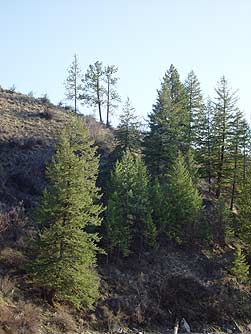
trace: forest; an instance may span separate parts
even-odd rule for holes
[[[70,123],[60,137],[55,156],[47,169],[48,184],[36,217],[39,233],[34,245],[36,255],[31,271],[35,281],[48,290],[51,297],[57,295],[79,306],[83,302],[90,307],[96,298],[97,286],[94,269],[97,253],[104,251],[109,262],[135,253],[140,257],[145,250],[150,251],[158,243],[174,242],[185,247],[223,247],[230,242],[234,243],[236,250],[231,271],[238,282],[246,283],[249,279],[249,266],[251,229],[250,220],[251,209],[250,154],[250,127],[243,114],[238,107],[238,95],[231,88],[226,78],[222,76],[216,85],[214,97],[204,100],[196,73],[191,71],[183,83],[177,70],[172,64],[163,76],[152,111],[148,116],[148,123],[144,131],[129,98],[125,101],[118,126],[113,129],[110,123],[110,115],[115,111],[120,100],[117,87],[119,69],[113,65],[105,66],[99,61],[89,66],[86,73],[82,75],[76,54],[69,70],[65,85],[67,98],[74,101],[74,113],[77,114],[77,101],[96,109],[101,123],[113,130],[117,145],[100,172],[96,150],[79,120]]]

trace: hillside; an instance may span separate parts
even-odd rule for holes
[[[46,183],[44,178],[45,166],[54,153],[54,145],[60,132],[69,119],[70,111],[53,105],[44,99],[36,99],[16,92],[0,90],[0,206],[2,223],[6,219],[12,224],[8,231],[3,230],[0,240],[0,333],[42,333],[82,333],[98,331],[136,333],[143,328],[150,333],[154,330],[165,333],[172,329],[176,318],[185,318],[193,331],[204,330],[211,332],[216,329],[230,333],[249,328],[251,305],[250,290],[245,286],[236,284],[231,278],[229,272],[233,255],[231,247],[216,250],[210,249],[204,250],[200,248],[189,249],[164,241],[159,243],[151,253],[145,252],[141,258],[133,254],[127,260],[109,259],[104,255],[100,256],[98,269],[101,280],[101,296],[94,311],[75,311],[70,305],[57,303],[53,308],[42,299],[41,291],[34,289],[26,279],[24,268],[26,263],[25,250],[25,239],[32,233],[30,213],[40,197]],[[92,137],[98,145],[101,156],[101,180],[111,151],[115,146],[112,131],[103,127],[89,116],[84,119]]]

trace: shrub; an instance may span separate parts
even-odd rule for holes
[[[236,248],[236,250],[234,258],[232,265],[231,272],[232,274],[236,279],[239,283],[247,283],[247,282],[249,278],[249,264],[247,263],[245,255],[243,254],[239,245]]]
[[[0,306],[0,315],[1,313],[0,322],[0,334],[2,329],[8,329],[3,333],[18,334],[33,334],[39,332],[41,319],[39,310],[33,304],[29,303],[19,303],[16,308],[10,307],[3,305]]]
[[[40,117],[46,119],[46,120],[50,120],[54,119],[56,114],[54,110],[52,108],[46,107],[42,113],[41,112]]]
[[[51,325],[53,325],[58,329],[59,329],[61,333],[66,333],[77,330],[76,324],[72,315],[67,312],[63,310],[60,310],[56,312],[51,320]]]
[[[15,283],[10,279],[11,278],[7,275],[0,279],[0,291],[3,297],[10,297],[13,293],[15,289]]]
[[[18,269],[22,267],[24,265],[25,261],[25,257],[22,252],[13,248],[7,247],[5,247],[0,253],[0,262],[4,264],[6,267],[11,268]]]
[[[43,96],[39,98],[39,101],[44,104],[50,104],[51,103],[49,98],[47,94],[44,94]]]
[[[1,232],[4,234],[5,240],[7,239],[17,241],[18,239],[21,235],[24,227],[27,223],[27,219],[24,208],[23,203],[24,202],[20,202],[17,206],[10,209],[10,210],[0,214],[0,234]],[[18,179],[16,174],[14,178]]]

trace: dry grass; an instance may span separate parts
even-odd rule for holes
[[[0,292],[2,296],[4,298],[12,296],[14,292],[15,288],[15,282],[7,275],[0,279]]]
[[[72,315],[64,310],[57,310],[59,311],[55,312],[51,318],[50,322],[50,326],[60,331],[60,333],[67,333],[77,331],[77,328],[76,323]]]
[[[8,305],[0,305],[0,315],[1,313],[0,322],[0,333],[11,334],[35,334],[39,333],[39,331],[41,324],[41,311],[34,305],[30,303],[19,303],[16,307]]]
[[[20,268],[24,265],[26,259],[22,252],[21,251],[14,248],[8,247],[4,247],[0,252],[0,261],[6,268],[10,269],[14,269],[16,270]]]

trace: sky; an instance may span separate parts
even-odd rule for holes
[[[0,84],[4,89],[16,85],[16,90],[23,93],[34,92],[36,97],[47,93],[52,102],[57,103],[65,99],[65,91],[63,83],[67,75],[67,69],[76,53],[84,73],[89,65],[99,60],[106,64],[118,65],[120,81],[118,85],[119,93],[124,101],[128,95],[136,109],[137,114],[146,119],[156,98],[156,91],[166,70],[173,63],[184,81],[189,71],[194,70],[200,82],[204,96],[214,96],[214,87],[222,75],[226,76],[233,90],[237,90],[240,98],[239,106],[245,113],[249,121],[251,120],[250,82],[251,70],[251,0],[48,0],[38,1],[30,0],[0,0]],[[81,111],[86,114],[92,113],[85,107],[80,107]]]

